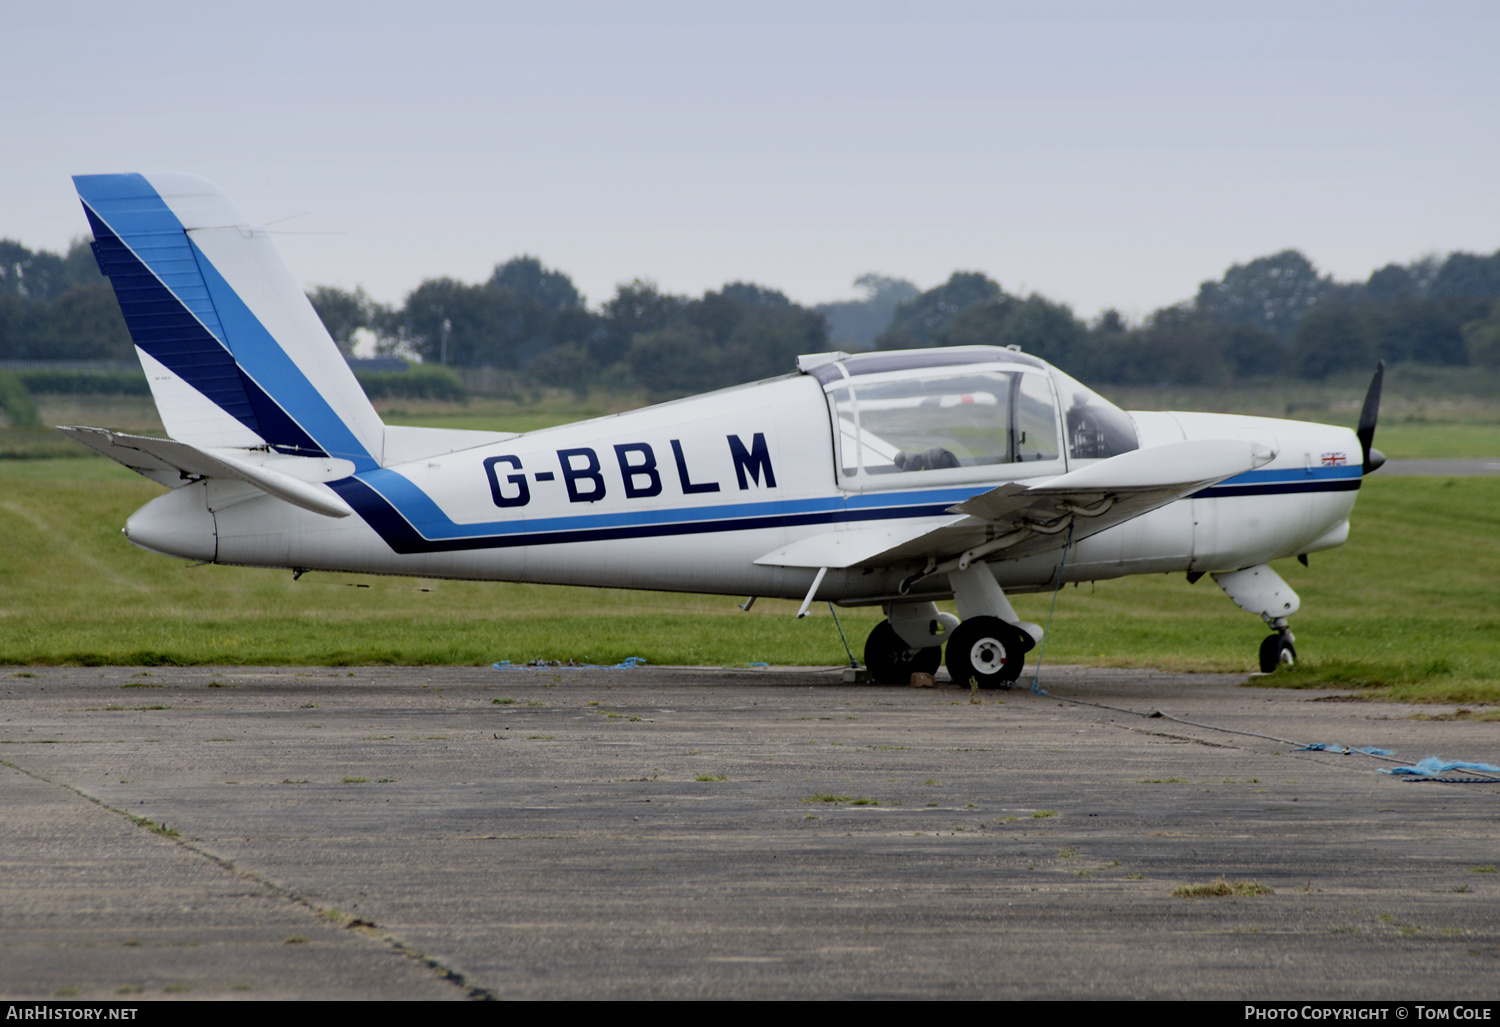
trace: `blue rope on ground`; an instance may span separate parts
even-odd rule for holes
[[[1415,779],[1437,780],[1440,774],[1453,770],[1468,770],[1500,775],[1500,767],[1481,763],[1453,761],[1446,761],[1436,756],[1429,756],[1410,766],[1378,769],[1380,773]],[[1477,778],[1464,780],[1460,783],[1473,783],[1477,782],[1500,783],[1500,779]]]
[[[1367,755],[1388,756],[1394,755],[1393,751],[1370,746],[1358,747],[1347,747],[1334,743],[1309,743],[1291,751],[1327,751],[1339,754],[1345,754],[1358,753]]]

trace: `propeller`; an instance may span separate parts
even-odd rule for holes
[[[1384,364],[1383,360],[1378,363],[1363,405],[1356,433],[1363,451],[1363,474],[1367,475],[1382,466],[1386,458],[1382,453],[1372,447],[1372,443],[1377,421],[1383,377]]]

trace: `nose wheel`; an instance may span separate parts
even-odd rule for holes
[[[1288,629],[1266,636],[1260,647],[1259,656],[1260,669],[1264,673],[1272,673],[1280,666],[1293,666],[1296,661],[1296,654],[1291,633]]]

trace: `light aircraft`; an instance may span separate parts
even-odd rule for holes
[[[1384,460],[1371,446],[1382,378],[1378,367],[1357,429],[1229,414],[1122,411],[1054,366],[1014,348],[980,347],[805,355],[783,376],[603,418],[521,434],[385,426],[269,240],[209,181],[179,174],[76,176],[100,268],[111,279],[169,439],[77,427],[61,431],[169,488],[127,519],[128,540],[165,556],[232,565],[749,595],[801,600],[800,617],[816,600],[885,610],[863,651],[874,679],[894,684],[945,665],[957,684],[1008,688],[1043,632],[1017,615],[1007,595],[1141,573],[1185,572],[1191,582],[1208,573],[1239,607],[1263,618],[1272,631],[1259,650],[1262,671],[1295,659],[1289,620],[1300,599],[1267,562],[1342,545],[1361,480]],[[934,604],[954,599],[957,617]]]

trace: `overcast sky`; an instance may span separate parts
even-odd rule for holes
[[[50,2],[7,4],[0,33],[0,69],[9,87],[0,145],[0,236],[59,251],[87,227],[68,178],[78,172],[181,170],[214,179],[255,222],[275,224],[288,265],[306,285],[358,286],[393,304],[428,276],[483,280],[496,262],[526,252],[569,274],[594,305],[635,276],[688,295],[740,279],[776,287],[803,304],[852,297],[854,277],[871,270],[934,286],[956,269],[985,271],[1011,292],[1039,291],[1088,317],[1113,306],[1135,318],[1188,297],[1230,265],[1293,246],[1343,281],[1429,253],[1500,247],[1500,5],[1489,2],[980,2],[449,2]]]

